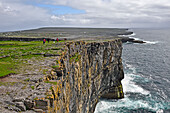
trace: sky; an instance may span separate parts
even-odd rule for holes
[[[0,0],[0,32],[8,31],[12,31],[36,28],[45,27],[82,27],[103,28],[159,28],[163,28],[170,27],[170,0]]]

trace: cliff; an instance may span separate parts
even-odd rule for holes
[[[110,98],[119,99],[124,97],[121,81],[124,77],[122,62],[121,56],[122,52],[122,42],[118,39],[114,39],[116,40],[105,42],[92,42],[90,43],[81,41],[79,42],[71,42],[66,44],[65,50],[59,61],[57,61],[59,66],[55,70],[51,72],[51,75],[47,75],[45,79],[49,82],[54,83],[47,93],[46,99],[39,99],[35,100],[35,108],[41,109],[44,104],[50,112],[62,112],[64,113],[69,112],[74,113],[78,112],[79,113],[83,113],[94,112],[96,104],[100,98]],[[36,106],[42,106],[41,107]]]

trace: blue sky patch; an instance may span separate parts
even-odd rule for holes
[[[36,4],[36,6],[49,9],[52,14],[58,15],[73,14],[82,14],[86,12],[83,10],[76,9],[68,6],[54,5],[40,4]]]

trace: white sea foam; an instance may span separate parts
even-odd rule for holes
[[[136,40],[140,40],[146,42],[146,44],[156,44],[160,41],[146,41],[142,39],[130,36],[131,37],[128,37]]]
[[[113,103],[113,107],[117,108],[126,107],[131,109],[144,108],[148,108],[149,106],[149,105],[146,101],[142,100],[139,100],[135,101],[128,98],[124,98],[124,99],[119,100],[116,102],[115,103],[114,105]]]
[[[157,41],[143,41],[147,43],[145,44],[157,44],[159,42]]]
[[[133,80],[134,80],[134,78],[139,76],[138,74],[137,76],[136,69],[136,68],[131,65],[127,64],[124,66],[128,69],[126,69],[127,71],[125,73],[124,79],[122,80],[123,90],[126,95],[126,92],[140,93],[146,95],[150,94],[148,93],[150,92],[143,89],[143,88],[136,84],[135,83]]]
[[[141,77],[141,80],[143,80],[141,76],[137,74],[136,68],[132,65],[125,63],[125,76],[123,80],[122,81],[123,89],[125,94],[125,98],[121,99],[116,101],[117,100],[101,100],[97,105],[94,113],[104,113],[108,112],[111,113],[120,112],[118,111],[125,108],[130,109],[138,109],[140,108],[149,109],[153,111],[156,111],[163,108],[165,107],[160,103],[155,102],[155,103],[150,104],[150,101],[154,102],[154,101],[151,97],[151,95],[149,91],[145,90],[141,87],[139,85],[135,84],[134,79],[137,77]],[[128,97],[131,95],[126,92],[139,93],[145,95],[149,98],[145,100],[135,100]]]
[[[157,41],[146,41],[142,39],[135,37],[133,37],[137,34],[134,33],[130,35],[119,35],[123,37],[128,37],[136,40],[140,40],[146,42],[146,44],[157,44],[159,42]]]
[[[95,107],[95,112],[93,113],[97,113],[102,111],[107,110],[113,106],[112,103],[113,102],[100,101],[99,103],[98,101],[96,108]]]
[[[134,32],[133,34],[127,35],[117,35],[120,37],[131,37],[136,35]]]
[[[123,35],[126,37],[131,37],[137,35],[134,33],[129,35]]]
[[[125,74],[125,76],[123,80],[122,81],[123,89],[124,93],[128,92],[139,93],[146,95],[150,94],[148,93],[150,92],[143,89],[143,88],[135,84],[135,82],[133,82],[133,79],[135,79],[131,77],[136,75],[132,74]]]
[[[123,80],[122,79],[123,90],[125,94],[125,98],[119,100],[115,102],[113,101],[100,101],[97,105],[95,111],[95,113],[104,112],[102,113],[107,112],[114,107],[115,108],[119,108],[124,107],[133,109],[142,108],[140,107],[145,108],[149,108],[148,102],[147,104],[145,101],[141,100],[136,100],[138,101],[131,100],[129,99],[127,94],[125,93],[129,92],[136,93],[140,93],[146,95],[150,94],[148,93],[150,92],[143,89],[143,88],[135,84],[135,82],[133,82],[134,78],[140,76],[136,74],[136,68],[131,65],[127,64],[125,64],[125,76]]]
[[[126,98],[121,99],[117,101],[103,101],[103,100],[98,103],[97,105],[94,113],[101,113],[101,112],[103,113],[112,111],[114,113],[115,111],[116,113],[118,109],[121,108],[136,109],[140,108],[144,108],[149,109],[155,111],[163,107],[159,105],[161,104],[156,104],[153,106],[148,103],[146,99],[146,101],[142,100],[138,100],[134,101],[135,100],[131,99],[124,97]]]
[[[142,39],[134,37],[128,37],[136,40],[142,40]]]
[[[146,42],[146,44],[157,44],[159,42],[157,41],[146,41],[142,39],[135,37],[133,37],[137,34],[134,33],[130,35],[119,35],[117,36],[124,37],[128,37],[136,40],[140,40]]]
[[[140,40],[146,42],[146,44],[157,44],[159,42],[157,41],[146,41],[142,39],[135,37],[133,37],[137,35],[134,33],[133,34],[127,35],[118,35],[121,37],[128,37],[136,40]]]

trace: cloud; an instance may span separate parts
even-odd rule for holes
[[[24,29],[37,27],[48,26],[67,26],[72,27],[70,26],[81,27],[155,27],[155,24],[157,24],[156,27],[169,27],[170,21],[170,0],[137,0],[139,1],[133,0],[89,0],[50,0],[46,1],[42,0],[36,0],[36,2],[33,0],[0,0],[0,23],[1,21],[0,31],[20,29]],[[47,7],[41,7],[45,5]],[[57,10],[57,8],[61,8]]]
[[[48,14],[48,10],[41,8],[30,5],[25,4],[18,2],[9,2],[9,0],[5,1],[7,2],[0,2],[0,23],[1,21],[0,31],[10,30],[25,29],[35,27],[48,25],[48,24],[50,20],[51,15]]]
[[[110,22],[110,26],[113,26],[113,28],[115,24],[122,24],[121,26],[125,25],[125,24],[130,26],[128,27],[134,27],[130,25],[133,24],[138,23],[138,26],[134,26],[136,27],[140,27],[139,25],[141,22],[141,26],[150,24],[149,26],[158,22],[159,23],[165,23],[168,19],[169,21],[170,17],[168,13],[170,10],[170,1],[166,0],[159,0],[155,1],[151,0],[137,0],[139,1],[133,0],[128,1],[126,0],[83,0],[79,1],[75,0],[64,0],[60,1],[56,0],[52,0],[54,1],[50,3],[61,5],[65,5],[79,9],[84,10],[88,14],[80,15],[79,15],[81,20],[82,16],[86,19],[90,19],[88,20],[97,24],[100,25],[104,25],[105,22],[106,27]],[[72,18],[69,16],[68,16],[68,17]]]

